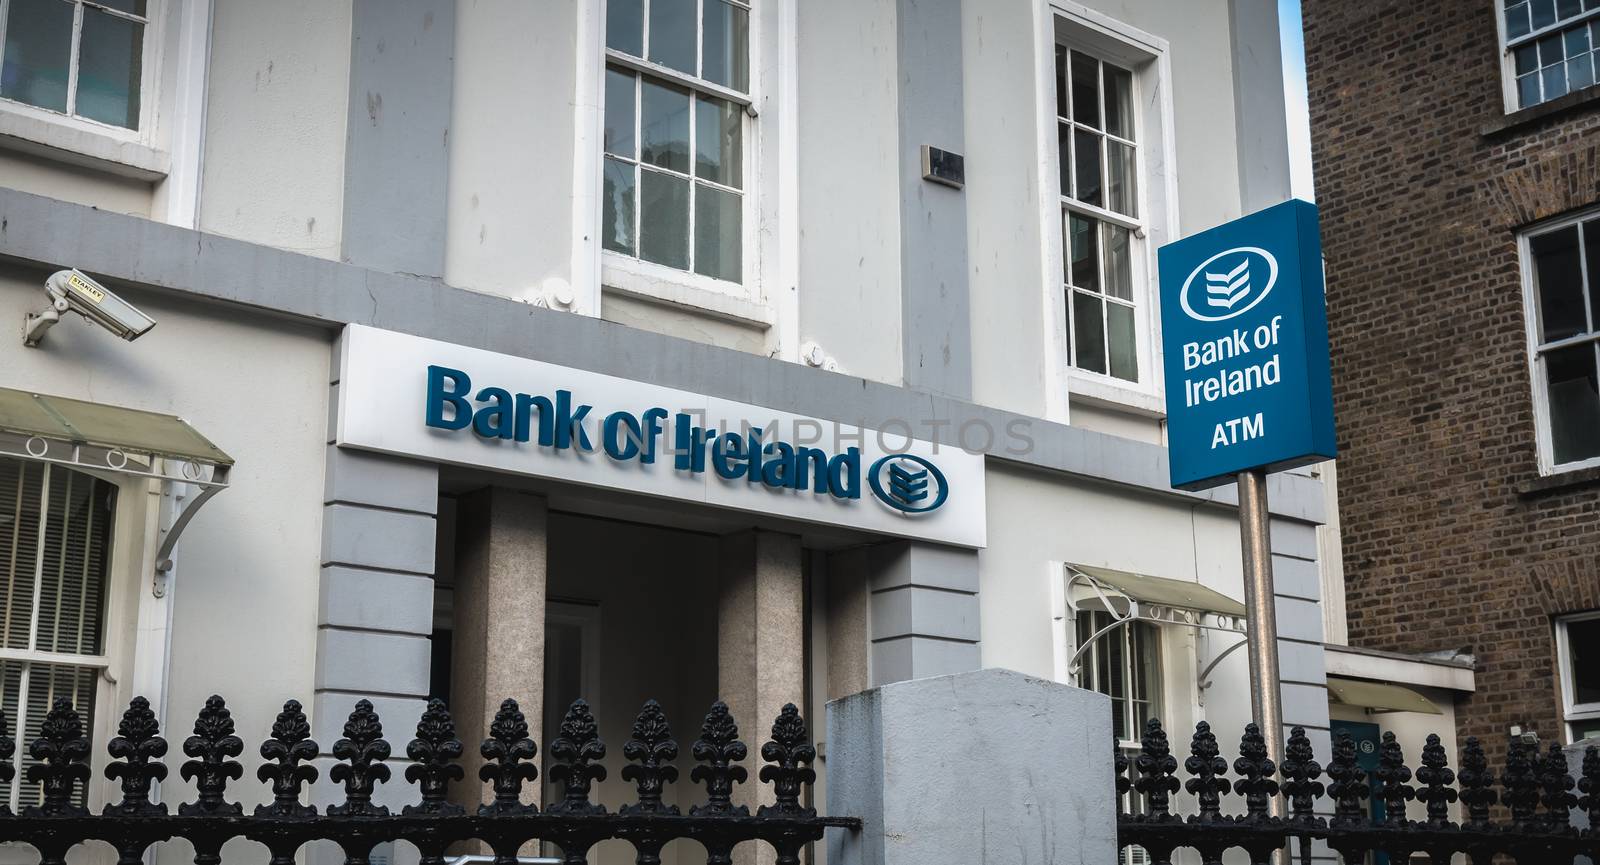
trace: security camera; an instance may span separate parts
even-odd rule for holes
[[[76,269],[57,271],[46,280],[45,289],[51,300],[51,306],[43,311],[27,315],[24,328],[24,346],[36,347],[48,329],[60,320],[62,313],[74,312],[125,340],[132,341],[147,332],[155,325],[155,321],[110,290]]]

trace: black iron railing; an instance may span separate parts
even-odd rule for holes
[[[301,800],[304,785],[316,780],[318,750],[299,702],[287,701],[259,751],[264,761],[254,774],[272,790],[272,800],[247,815],[240,803],[228,801],[228,783],[243,777],[243,743],[222,697],[209,698],[182,747],[181,779],[193,781],[197,797],[176,807],[151,801],[152,784],[168,777],[167,746],[148,701],[133,699],[108,747],[107,777],[120,781],[122,800],[95,816],[79,804],[78,786],[90,780],[90,744],[70,701],[57,700],[31,746],[25,781],[41,786],[41,801],[15,814],[0,804],[0,842],[24,842],[36,848],[44,865],[61,865],[70,847],[93,839],[110,843],[124,865],[138,864],[149,845],[180,836],[193,844],[197,865],[218,864],[223,843],[238,837],[265,844],[274,865],[290,865],[302,844],[323,839],[338,844],[350,865],[365,865],[375,844],[403,840],[417,846],[423,863],[441,863],[451,845],[477,840],[494,852],[496,862],[514,863],[518,848],[533,840],[555,843],[567,864],[583,863],[592,845],[612,838],[632,842],[639,865],[659,865],[662,846],[677,838],[695,839],[706,847],[708,865],[726,865],[739,842],[760,841],[774,848],[779,864],[796,865],[802,845],[821,838],[826,826],[860,828],[857,819],[821,817],[801,799],[815,778],[813,749],[805,722],[792,704],[784,707],[760,752],[759,782],[772,784],[774,802],[750,811],[732,802],[734,785],[748,781],[746,746],[725,703],[714,704],[690,750],[696,764],[689,779],[704,786],[707,799],[684,812],[662,801],[664,786],[677,780],[678,749],[659,704],[646,702],[625,745],[622,778],[637,785],[637,800],[613,813],[590,799],[592,783],[606,779],[605,748],[588,705],[579,699],[566,713],[557,738],[548,744],[551,779],[561,784],[561,795],[542,809],[522,802],[523,785],[537,778],[537,747],[515,700],[504,700],[481,744],[479,780],[490,784],[491,800],[471,810],[448,800],[449,784],[463,780],[463,744],[442,701],[429,702],[405,751],[404,781],[417,785],[419,800],[395,814],[372,800],[377,783],[391,782],[390,745],[370,702],[358,701],[331,753],[337,760],[327,775],[343,787],[344,801],[321,812]],[[14,780],[13,744],[0,714],[0,782]]]
[[[1313,757],[1311,744],[1302,728],[1293,728],[1281,767],[1273,765],[1256,725],[1246,727],[1231,781],[1209,724],[1198,723],[1184,767],[1189,778],[1180,783],[1177,763],[1159,721],[1149,721],[1139,754],[1131,760],[1116,752],[1118,794],[1137,793],[1144,813],[1118,814],[1118,849],[1134,845],[1144,848],[1154,865],[1167,865],[1177,848],[1193,848],[1205,863],[1221,863],[1224,850],[1245,849],[1254,865],[1269,863],[1272,853],[1294,839],[1299,862],[1310,862],[1312,840],[1322,839],[1348,863],[1362,863],[1367,852],[1387,852],[1391,862],[1408,863],[1412,854],[1425,854],[1432,863],[1448,863],[1452,854],[1466,853],[1475,865],[1486,865],[1501,853],[1524,865],[1569,865],[1580,854],[1600,861],[1600,750],[1587,748],[1579,780],[1568,772],[1566,754],[1556,743],[1541,757],[1537,748],[1513,739],[1502,771],[1496,777],[1477,738],[1467,738],[1458,770],[1452,770],[1438,736],[1429,735],[1416,772],[1409,768],[1393,733],[1384,733],[1376,769],[1370,774],[1358,765],[1354,741],[1344,732],[1334,741],[1331,764],[1324,769]],[[1171,797],[1181,789],[1196,797],[1197,813],[1183,818],[1171,813]],[[1230,790],[1244,799],[1244,815],[1222,814],[1222,797]],[[1269,802],[1281,792],[1288,802],[1287,817],[1271,816]],[[1408,820],[1405,806],[1414,800],[1426,804],[1426,820]],[[1367,802],[1375,798],[1384,804],[1382,820],[1368,818]],[[1449,806],[1459,800],[1467,818],[1459,824],[1449,820]],[[1574,807],[1586,814],[1590,829],[1573,826]],[[1505,805],[1510,820],[1490,819],[1495,804]],[[1317,816],[1320,802],[1328,817]]]

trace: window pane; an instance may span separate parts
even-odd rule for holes
[[[1091,57],[1077,52],[1071,52],[1071,62],[1072,118],[1080,123],[1096,128],[1101,128],[1099,109],[1099,80],[1098,61]]]
[[[1564,19],[1573,17],[1582,13],[1582,5],[1581,0],[1557,0],[1557,13],[1559,18]]]
[[[1105,127],[1108,132],[1127,139],[1133,139],[1133,108],[1131,74],[1127,71],[1103,63],[1105,92]]]
[[[144,68],[144,24],[84,7],[83,12],[83,39],[78,46],[78,116],[131,130],[139,129],[139,76]]]
[[[42,511],[42,486],[44,466],[40,464],[0,457],[0,580],[0,600],[5,604],[0,620],[0,645],[12,649],[28,649],[37,561],[39,517]]]
[[[742,196],[696,183],[695,220],[696,243],[695,248],[695,271],[704,275],[733,282],[742,282]]]
[[[1534,260],[1535,281],[1540,305],[1541,342],[1553,342],[1588,330],[1582,287],[1578,247],[1577,226],[1531,237],[1529,244]]]
[[[1102,317],[1102,302],[1097,296],[1075,291],[1073,295],[1073,332],[1076,349],[1076,367],[1100,373],[1106,372],[1105,344]]]
[[[1109,295],[1126,300],[1133,300],[1130,247],[1131,233],[1127,228],[1104,223],[1103,247],[1104,251],[1104,292]]]
[[[1587,25],[1565,31],[1563,35],[1566,57],[1572,58],[1589,51],[1589,31]]]
[[[1071,197],[1071,179],[1072,169],[1071,154],[1072,126],[1068,123],[1058,123],[1058,164],[1060,175],[1060,191],[1062,196]]]
[[[723,100],[702,98],[696,100],[696,176],[737,188],[742,188],[742,138],[741,107]]]
[[[1532,14],[1532,25],[1535,30],[1554,23],[1556,19],[1553,0],[1530,0],[1530,6]]]
[[[1107,139],[1107,191],[1108,205],[1111,210],[1130,216],[1137,216],[1136,195],[1136,164],[1134,148]]]
[[[1527,2],[1508,5],[1506,10],[1507,32],[1508,38],[1514,39],[1530,32]]]
[[[1550,425],[1553,455],[1556,465],[1600,456],[1600,386],[1597,382],[1595,346],[1586,344],[1547,353],[1544,357],[1548,374]]]
[[[636,254],[637,248],[634,233],[634,216],[636,203],[635,176],[637,169],[633,166],[607,157],[604,161],[603,184],[603,209],[601,231],[602,244],[604,248],[632,255]]]
[[[1134,307],[1108,302],[1106,306],[1107,324],[1107,340],[1109,359],[1109,371],[1112,376],[1129,381],[1138,381],[1137,347],[1135,327]]]
[[[1056,111],[1058,117],[1066,118],[1070,117],[1068,102],[1067,50],[1064,46],[1057,45],[1055,49],[1055,81]]]
[[[1591,308],[1600,319],[1600,219],[1590,221],[1584,225],[1584,245],[1586,256],[1589,285],[1588,290]],[[1600,322],[1597,322],[1593,329],[1600,329]]]
[[[681,269],[688,269],[688,257],[689,181],[655,171],[643,170],[641,181],[641,195],[640,256],[646,260]]]
[[[743,92],[748,90],[748,10],[717,0],[705,0],[704,18],[702,78]]]
[[[649,7],[649,38],[648,59],[677,70],[696,75],[695,58],[697,33],[696,0],[651,0]]]
[[[642,157],[645,162],[686,174],[690,171],[689,156],[689,120],[690,98],[688,90],[659,84],[647,79],[642,84],[642,99],[643,105],[641,129]]]
[[[637,159],[635,130],[636,116],[636,77],[632,74],[609,67],[606,72],[604,115],[604,152],[619,155],[631,159]]]
[[[1569,671],[1573,685],[1573,702],[1578,703],[1591,703],[1600,702],[1600,619],[1571,622],[1566,626],[1570,652]]]
[[[1543,99],[1547,101],[1566,94],[1568,90],[1565,64],[1545,68],[1541,72],[1542,92]]]
[[[44,534],[43,567],[39,598],[36,648],[43,651],[93,655],[102,654],[103,617],[111,522],[115,499],[114,485],[67,469],[53,468],[50,475],[47,523]]]
[[[1098,206],[1102,204],[1101,177],[1101,157],[1100,148],[1101,136],[1081,130],[1075,130],[1074,153],[1076,185],[1076,199],[1085,203]]]
[[[1537,72],[1518,77],[1519,106],[1528,107],[1540,103],[1539,76]]]
[[[72,5],[58,0],[11,0],[6,24],[3,68],[0,68],[0,96],[59,112],[66,112],[74,12]]]
[[[54,701],[60,697],[70,700],[79,717],[85,735],[91,739],[93,751],[104,746],[94,741],[95,681],[98,672],[89,668],[53,664],[33,663],[25,666],[26,674],[13,673],[15,662],[5,662],[0,677],[0,684],[7,686],[4,696],[8,718],[16,719],[12,711],[18,696],[9,690],[12,680],[27,680],[26,722],[23,726],[21,740],[28,743],[40,737],[43,722]],[[20,787],[19,803],[24,807],[38,804],[41,799],[40,784],[23,783]],[[40,762],[28,755],[25,746],[17,752],[18,778],[24,777],[26,767]],[[74,801],[81,806],[87,805],[87,784],[80,783],[75,786]]]
[[[1099,291],[1096,242],[1097,221],[1074,213],[1068,213],[1068,265],[1067,282],[1073,286]]]
[[[1567,62],[1568,85],[1570,90],[1577,90],[1591,86],[1595,81],[1593,61],[1593,54],[1585,54]]]
[[[99,5],[143,17],[146,13],[146,0],[93,0]]]
[[[1518,76],[1536,71],[1539,67],[1537,46],[1529,44],[1518,48],[1514,51],[1515,70]]]
[[[1547,67],[1562,62],[1565,56],[1560,33],[1541,38],[1537,43],[1541,66]]]
[[[606,46],[637,57],[643,57],[643,0],[606,0]]]

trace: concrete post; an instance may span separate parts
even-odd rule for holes
[[[866,824],[860,833],[830,832],[827,837],[828,865],[924,865],[929,862],[981,862],[987,865],[1101,865],[1117,862],[1110,706],[1108,697],[998,668],[888,684],[828,704],[828,811],[834,815],[860,816]]]
[[[740,726],[741,738],[750,746],[746,764],[753,782],[760,766],[758,750],[785,702],[804,703],[804,602],[800,538],[773,532],[751,530],[722,537],[719,550],[718,692]],[[735,787],[734,801],[755,810],[759,805],[773,802],[771,785],[748,783]],[[772,849],[746,844],[735,849],[736,865],[773,861]]]
[[[516,698],[534,736],[539,736],[543,708],[547,563],[547,505],[543,498],[503,488],[492,487],[461,497],[457,522],[457,561],[452,652],[452,714],[459,731],[486,731],[503,698]],[[467,749],[462,761],[468,779],[476,779],[481,760],[475,747]],[[540,785],[526,785],[525,796],[534,804],[540,803]],[[456,786],[463,795],[480,796],[481,786],[471,783]]]

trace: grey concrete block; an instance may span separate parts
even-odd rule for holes
[[[870,648],[870,679],[875,686],[890,683],[977,670],[981,665],[981,654],[978,644],[913,636],[874,642]]]
[[[1311,523],[1279,518],[1273,518],[1270,523],[1271,541],[1271,550],[1275,556],[1288,556],[1315,562],[1318,555],[1317,527]]]
[[[921,586],[965,592],[978,592],[978,551],[917,542],[903,541],[877,545],[869,549],[869,589],[875,592],[905,586]]]
[[[435,551],[435,522],[432,516],[374,509],[353,505],[338,504],[324,507],[323,523],[322,565],[350,565],[428,575],[433,570]]]
[[[1303,725],[1323,727],[1328,726],[1328,694],[1325,686],[1285,682],[1281,682],[1282,715],[1285,726]]]
[[[1284,681],[1321,685],[1326,685],[1325,653],[1322,645],[1297,641],[1279,640],[1279,655],[1280,678]]]
[[[1279,638],[1284,638],[1316,643],[1322,642],[1324,622],[1319,604],[1313,601],[1281,596],[1275,598],[1278,632]]]
[[[875,641],[914,635],[975,642],[979,639],[980,608],[978,595],[911,586],[873,593],[870,597],[871,619],[871,638]]]
[[[1272,560],[1275,593],[1280,596],[1286,596],[1321,602],[1320,576],[1317,562],[1294,557],[1274,554]]]
[[[1109,697],[1005,670],[992,669],[881,686],[828,704],[827,784],[829,813],[859,815],[865,822],[862,832],[828,832],[827,861],[832,865],[923,865],[928,862],[968,862],[989,865],[1103,865],[1116,862],[1114,782],[1108,746],[1111,736]]]
[[[422,697],[401,697],[358,692],[334,691],[319,691],[314,695],[310,709],[312,737],[319,744],[322,755],[330,754],[333,744],[343,736],[343,727],[358,700],[366,699],[371,702],[383,725],[386,739],[396,746],[396,753],[403,753],[404,744],[412,738],[417,722],[426,706],[426,699]],[[468,731],[457,730],[463,741],[475,741],[473,736],[463,735]]]
[[[347,323],[360,323],[758,405],[783,406],[787,411],[879,429],[891,418],[947,420],[941,442],[952,445],[955,431],[972,422],[1003,431],[1012,423],[1024,424],[1031,442],[1017,448],[1002,434],[988,453],[992,458],[1142,489],[1163,497],[1237,506],[1232,485],[1192,494],[1171,490],[1164,448],[901,387],[630,328],[598,319],[539,308],[507,298],[448,286],[436,279],[367,270],[351,265],[202,233],[0,187],[0,220],[7,222],[6,256],[44,268],[71,264],[111,280],[116,288],[149,289],[278,313],[336,330]],[[1311,524],[1322,522],[1325,505],[1320,481],[1281,472],[1268,479],[1269,505],[1275,515]]]
[[[432,633],[435,582],[429,577],[386,571],[371,571],[331,565],[322,569],[319,591],[319,626],[400,632],[428,636]]]
[[[430,639],[419,636],[326,628],[318,630],[316,671],[313,685],[319,690],[334,690],[422,697],[427,696],[430,680]]]
[[[329,446],[326,450],[324,503],[351,503],[417,512],[431,516],[437,512],[438,492],[438,469],[435,464],[398,458]]]

